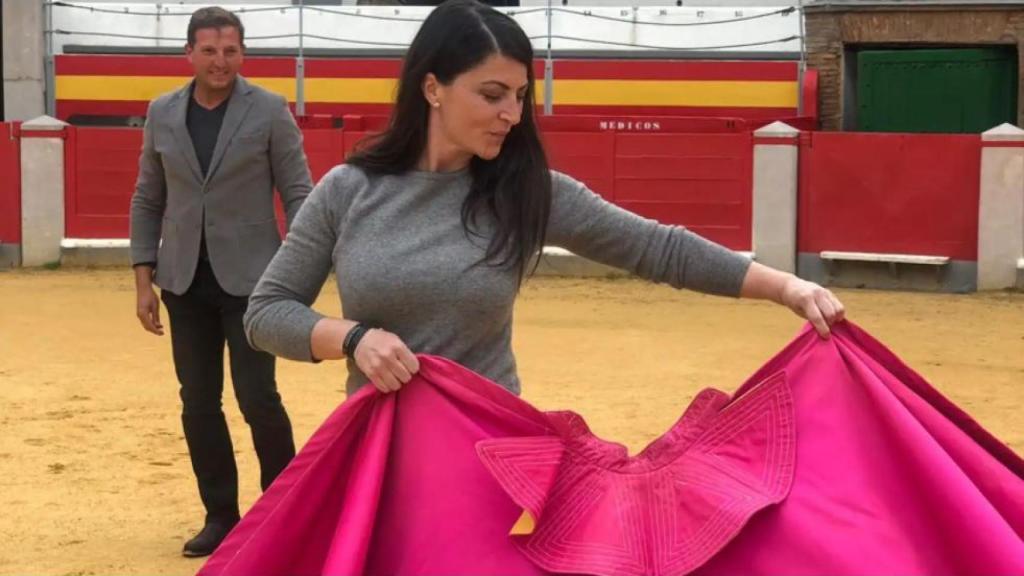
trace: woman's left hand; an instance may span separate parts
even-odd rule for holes
[[[807,281],[792,275],[784,284],[781,293],[780,301],[798,315],[806,319],[811,323],[822,338],[827,338],[830,334],[830,326],[843,320],[845,315],[845,307],[832,292],[815,283]]]

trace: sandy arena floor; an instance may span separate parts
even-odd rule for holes
[[[199,527],[202,514],[180,428],[178,399],[168,339],[145,334],[134,317],[134,291],[128,271],[0,272],[0,555],[0,574],[139,575],[192,574],[202,563],[180,557],[181,544]],[[542,408],[570,408],[584,415],[597,434],[639,448],[670,426],[699,389],[708,386],[731,390],[791,339],[801,322],[783,309],[769,304],[707,297],[631,280],[538,279],[529,283],[517,308],[515,341],[526,398]],[[991,294],[962,296],[842,291],[851,318],[872,333],[1017,452],[1024,450],[1024,294]],[[278,382],[301,444],[343,397],[343,365],[305,365],[280,361]],[[239,462],[243,510],[258,496],[257,468],[248,433],[230,393],[225,401]],[[329,285],[316,306],[329,314],[340,310],[336,291]]]

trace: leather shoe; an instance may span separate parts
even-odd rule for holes
[[[237,522],[229,522],[211,521],[206,523],[201,531],[194,537],[185,543],[183,550],[183,556],[188,557],[202,557],[211,555],[231,530]]]

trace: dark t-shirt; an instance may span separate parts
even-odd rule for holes
[[[194,97],[190,97],[187,113],[186,124],[204,177],[207,175],[228,104],[229,98],[225,100],[213,109],[207,109],[197,103]],[[205,225],[202,234],[200,250],[200,258],[204,260],[208,259],[205,237]]]

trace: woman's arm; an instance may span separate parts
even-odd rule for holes
[[[336,168],[318,184],[299,210],[284,243],[271,261],[252,294],[244,320],[246,334],[253,348],[294,360],[313,361],[345,358],[343,346],[347,334],[358,324],[353,320],[327,317],[311,308],[330,271],[339,231],[344,168]],[[418,361],[405,344],[394,334],[378,329],[370,329],[357,344],[353,359],[358,367],[378,389],[384,392],[396,391],[418,371]]]
[[[331,269],[335,244],[337,240],[337,219],[332,206],[336,169],[323,178],[299,209],[285,240],[264,272],[251,295],[243,322],[246,335],[253,348],[292,360],[316,361],[311,346],[311,336],[314,326],[325,317],[311,308]]]
[[[354,353],[356,365],[382,393],[397,391],[419,371],[419,361],[404,342],[395,334],[379,329],[370,329],[358,343]],[[324,317],[314,325],[311,335],[311,349],[313,357],[318,360],[330,360],[344,358],[343,342],[357,323],[347,319]]]
[[[827,337],[830,333],[830,326],[844,319],[845,307],[832,292],[814,283],[799,278],[792,274],[779,271],[755,262],[751,264],[744,278],[740,293],[743,298],[763,299],[787,306],[796,314],[808,320],[822,337]]]
[[[548,229],[548,243],[568,249],[581,256],[626,270],[646,279],[706,293],[729,296],[766,299],[784,305],[811,322],[823,337],[829,333],[829,325],[843,318],[843,306],[831,292],[815,284],[757,263],[679,226],[670,226],[639,216],[606,201],[572,178],[553,171],[553,194],[551,216]]]
[[[553,171],[552,204],[547,237],[548,244],[565,248],[579,255],[604,264],[622,269],[652,281],[711,294],[738,297],[751,260],[679,226],[665,225],[638,215],[606,201],[578,181]]]

